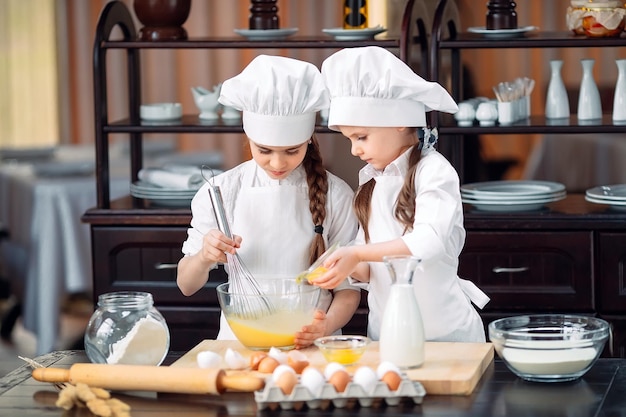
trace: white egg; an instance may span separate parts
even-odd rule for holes
[[[332,362],[327,364],[324,371],[324,375],[327,381],[328,380],[329,380],[336,371],[341,370],[345,370],[344,366],[336,362]]]
[[[377,375],[378,379],[382,379],[385,374],[390,371],[392,371],[398,374],[401,374],[400,368],[391,362],[387,361],[383,361],[378,365],[377,370]]]
[[[358,368],[354,374],[353,378],[353,382],[358,385],[362,387],[365,393],[369,394],[373,391],[378,381],[376,373],[371,367],[363,366]]]
[[[198,366],[201,368],[216,368],[220,367],[222,359],[220,355],[212,351],[202,351],[198,353],[196,358]]]
[[[319,396],[319,392],[322,388],[325,382],[324,376],[322,374],[319,370],[313,367],[308,367],[303,370],[300,379],[301,385],[305,387],[310,391],[311,395],[317,398]]]
[[[227,365],[230,369],[239,370],[244,369],[248,366],[248,361],[239,352],[232,349],[228,348],[225,353],[224,359]]]
[[[295,375],[295,371],[291,367],[287,365],[282,364],[275,368],[275,369],[272,374],[272,378],[275,383],[280,377],[283,373],[287,372],[291,373]]]
[[[280,364],[286,364],[288,360],[288,354],[284,352],[277,348],[273,347],[271,347],[268,353],[268,356],[272,357],[277,360]]]

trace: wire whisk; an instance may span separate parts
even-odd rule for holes
[[[245,265],[241,259],[238,253],[232,254],[226,253],[229,272],[229,291],[234,313],[238,316],[245,319],[252,319],[270,314],[274,312],[274,307],[262,290],[258,282]],[[209,193],[219,230],[231,239],[232,235],[225,212],[223,201],[220,188],[207,179]]]

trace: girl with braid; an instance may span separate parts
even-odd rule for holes
[[[472,283],[457,277],[458,258],[463,247],[466,234],[463,224],[463,213],[458,174],[445,157],[435,150],[436,130],[420,129],[426,125],[426,112],[436,110],[453,113],[457,110],[457,105],[443,87],[436,83],[426,81],[388,50],[376,47],[342,49],[326,59],[322,65],[322,73],[331,97],[328,123],[330,128],[340,132],[351,141],[351,153],[367,163],[359,173],[359,184],[354,203],[360,227],[354,245],[342,248],[332,254],[323,265],[330,270],[312,282],[323,288],[335,288],[347,275],[368,289],[368,335],[375,340],[379,339],[381,321],[390,290],[391,278],[382,261],[387,255],[411,255],[422,260],[413,280],[413,287],[423,320],[426,339],[432,341],[485,342],[485,334],[482,321],[472,302],[481,309],[489,298]]]
[[[329,96],[318,69],[312,64],[284,57],[259,55],[240,74],[222,83],[219,102],[242,111],[243,129],[249,141],[252,159],[214,177],[214,184],[220,187],[233,239],[228,238],[218,229],[206,183],[197,193],[191,203],[192,217],[187,239],[182,248],[184,256],[178,263],[177,284],[184,295],[192,295],[204,286],[211,270],[219,263],[226,263],[226,252],[238,254],[256,279],[284,277],[293,279],[310,265],[332,244],[350,242],[356,234],[357,222],[351,206],[353,191],[347,183],[324,169],[314,130],[317,111],[329,106]],[[323,290],[313,322],[295,335],[296,347],[307,347],[318,337],[337,333],[351,319],[360,301],[360,288],[350,285],[345,276],[333,290]],[[222,313],[218,339],[236,339]]]

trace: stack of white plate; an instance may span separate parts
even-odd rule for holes
[[[546,181],[505,180],[501,181],[493,181],[465,184],[461,186],[462,202],[472,205],[479,210],[505,212],[538,210],[548,203],[565,199],[566,191],[564,184]]]
[[[599,186],[586,190],[585,197],[586,200],[593,203],[610,205],[615,208],[622,210],[626,210],[626,184],[617,184],[613,185],[605,185]]]
[[[177,189],[160,187],[143,181],[137,181],[130,184],[130,191],[132,196],[149,200],[151,202],[156,205],[172,207],[189,207],[192,199],[196,193],[198,189]]]

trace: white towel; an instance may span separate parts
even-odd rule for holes
[[[169,171],[170,170],[155,168],[146,168],[139,171],[138,176],[140,180],[141,180],[159,187],[166,188],[183,190],[194,189],[198,189],[203,185],[204,181],[199,169],[197,172],[190,173],[190,172],[185,173]]]

